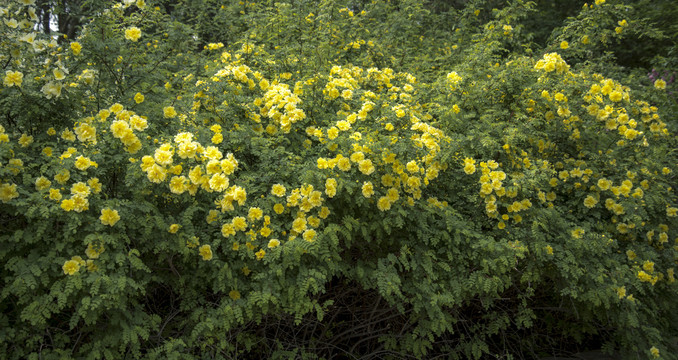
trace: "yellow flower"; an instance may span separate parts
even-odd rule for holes
[[[70,49],[71,49],[74,55],[78,55],[81,53],[82,47],[80,43],[78,42],[72,42],[70,45]]]
[[[662,244],[668,242],[668,234],[665,232],[661,232],[659,235],[658,239],[660,244]]]
[[[18,142],[22,147],[26,147],[30,145],[33,141],[33,137],[26,134],[22,134],[22,135],[18,141]]]
[[[614,91],[609,94],[609,99],[614,102],[618,102],[622,100],[622,93],[618,91]]]
[[[173,106],[163,107],[163,113],[166,118],[172,118],[176,117],[177,113]]]
[[[86,262],[87,266],[87,270],[91,272],[97,271],[98,270],[98,266],[95,264],[93,260],[87,260]]]
[[[259,83],[261,90],[265,91],[269,88],[270,84],[267,79],[262,79]]]
[[[212,259],[213,255],[210,244],[209,246],[206,244],[199,247],[199,253],[202,258],[204,261],[208,261]]]
[[[92,164],[92,161],[88,158],[81,155],[77,157],[75,163],[75,167],[80,170],[83,171],[87,170]]]
[[[275,248],[280,245],[280,241],[277,239],[271,239],[268,243],[267,247],[271,249]]]
[[[464,79],[460,76],[458,74],[456,71],[454,71],[447,74],[447,79],[453,87],[453,85],[456,85]]]
[[[64,274],[71,275],[73,275],[79,271],[80,265],[78,261],[74,260],[67,260],[62,267],[62,269],[64,272]]]
[[[406,167],[407,171],[411,173],[415,173],[419,171],[419,168],[416,162],[417,161],[412,160],[406,164]]]
[[[593,208],[597,203],[598,201],[592,196],[590,195],[586,197],[584,201],[584,205],[588,208]]]
[[[271,193],[274,195],[278,197],[280,197],[284,196],[286,192],[286,188],[283,185],[279,184],[275,184],[272,186]]]
[[[95,128],[90,125],[86,123],[82,123],[82,124],[74,129],[79,141],[84,142],[89,141],[96,142],[96,128]]]
[[[584,230],[580,228],[575,228],[575,229],[571,231],[571,233],[572,237],[577,238],[581,238],[584,233]]]
[[[259,251],[255,253],[257,260],[261,260],[265,256],[266,252],[262,249],[259,250]]]
[[[471,174],[475,173],[476,169],[475,164],[475,160],[470,158],[465,158],[464,161],[464,169],[465,173],[470,175]]]
[[[243,217],[236,217],[232,219],[232,223],[235,230],[238,231],[245,231],[247,227],[247,223],[245,218]]]
[[[138,104],[142,103],[144,101],[145,97],[144,95],[138,92],[137,92],[134,97],[135,102]]]
[[[61,203],[60,207],[64,210],[68,212],[74,210],[75,206],[75,203],[73,199],[64,199]]]
[[[19,195],[16,189],[18,185],[14,184],[4,183],[0,186],[0,200],[4,203],[8,202],[13,199],[19,196]]]
[[[654,262],[647,260],[643,263],[643,269],[649,273],[655,272],[654,271]]]
[[[241,298],[241,295],[239,291],[235,290],[231,290],[229,293],[229,297],[233,300],[237,300]]]
[[[338,128],[333,126],[327,130],[327,135],[330,140],[333,140],[338,137],[339,133],[339,129]]]
[[[118,103],[114,103],[114,104],[110,106],[109,110],[114,113],[117,114],[123,110],[124,108],[122,104]]]
[[[346,89],[342,91],[341,96],[346,100],[348,100],[352,98],[353,94],[352,90]]]
[[[316,231],[312,229],[311,229],[304,231],[303,235],[302,235],[304,240],[308,242],[312,242],[315,241]]]
[[[274,205],[273,209],[277,214],[281,214],[284,210],[284,206],[281,204],[278,203]]]
[[[570,46],[569,45],[567,41],[562,41],[560,44],[560,48],[562,49],[566,49]]]
[[[340,170],[345,171],[349,171],[351,167],[351,164],[349,158],[348,158],[343,157],[339,158],[337,162],[337,166]]]
[[[98,249],[94,247],[95,246],[91,243],[90,243],[85,251],[86,255],[91,259],[97,259],[101,253],[103,253],[105,250],[103,246],[104,245],[100,245]]]
[[[100,218],[99,218],[102,224],[105,225],[114,226],[120,219],[120,217],[117,210],[115,210],[108,208],[106,208],[101,210],[101,214]]]
[[[209,224],[217,220],[218,212],[217,210],[210,210],[208,213],[207,217],[206,215],[206,222]]]
[[[611,183],[610,181],[604,178],[600,178],[597,183],[598,187],[602,190],[606,190],[610,189]]]
[[[637,276],[641,282],[648,282],[654,285],[658,279],[658,277],[653,277],[644,271],[642,270],[640,270],[637,274]]]
[[[35,184],[37,190],[40,191],[44,190],[50,187],[51,183],[52,182],[43,176],[41,176],[36,179]]]
[[[292,226],[292,230],[296,232],[297,233],[302,233],[307,227],[307,222],[305,218],[301,217],[294,219]]]
[[[154,164],[148,169],[147,173],[147,177],[151,182],[156,183],[160,183],[164,181],[166,179],[167,173],[166,169],[156,164]]]
[[[329,208],[322,206],[318,216],[322,219],[324,219],[328,217],[330,213],[330,212]]]
[[[663,90],[666,88],[666,82],[662,79],[658,79],[654,82],[654,86],[656,89]]]
[[[65,74],[64,71],[58,68],[56,68],[53,70],[53,74],[56,80],[62,80],[65,78]]]
[[[350,127],[351,129],[351,125],[348,121],[342,120],[341,120],[336,123],[336,127],[341,130],[343,131],[347,131]]]
[[[363,196],[367,198],[371,197],[374,193],[373,185],[370,181],[364,183],[362,187],[362,192]]]
[[[184,193],[187,189],[187,178],[184,176],[175,176],[170,180],[169,187],[171,192],[175,194],[180,194]]]
[[[112,122],[110,126],[110,130],[114,137],[119,138],[121,138],[131,131],[131,130],[128,123],[122,120],[116,120]],[[62,137],[64,137],[63,133],[62,132]]]
[[[372,174],[375,170],[375,168],[373,165],[371,160],[367,159],[366,159],[359,162],[359,169],[363,174],[368,175]]]
[[[390,202],[388,197],[384,196],[383,196],[378,200],[377,205],[378,209],[382,211],[386,211],[390,209],[391,207],[391,202]]]
[[[333,198],[336,194],[336,186],[327,186],[325,190],[325,194],[329,197],[327,198]]]
[[[61,200],[62,196],[59,189],[50,189],[49,194],[49,199],[57,201]]]
[[[222,236],[227,238],[231,235],[235,235],[236,234],[235,227],[234,228],[233,224],[223,224],[221,230]]]
[[[653,357],[658,358],[660,354],[658,349],[654,346],[650,349],[650,353],[651,353]]]
[[[249,209],[248,216],[246,217],[252,221],[260,219],[263,215],[263,211],[259,208],[258,207],[254,207]]]
[[[71,192],[73,195],[77,195],[85,197],[89,195],[90,193],[90,188],[85,183],[81,182],[76,182],[78,183],[73,184],[71,188]]]
[[[225,190],[227,189],[229,185],[229,181],[227,177],[221,173],[217,173],[212,176],[209,181],[209,185],[212,190],[220,192]]]
[[[125,38],[128,40],[135,42],[141,37],[141,31],[139,28],[135,27],[131,27],[125,30]]]
[[[7,70],[3,81],[4,85],[9,87],[14,86],[21,87],[23,79],[23,75],[20,71],[15,71]]]
[[[179,230],[180,226],[181,225],[175,224],[169,225],[168,232],[174,234]]]
[[[229,194],[232,190],[233,198],[234,200],[238,202],[238,204],[242,206],[245,202],[246,200],[247,194],[246,190],[238,186],[234,186],[233,188],[232,186],[230,191],[229,189]]]

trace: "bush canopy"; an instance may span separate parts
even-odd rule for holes
[[[678,11],[672,1],[506,1],[492,0],[284,1],[16,0],[1,3],[0,77],[0,355],[8,359],[394,358],[508,359],[562,356],[595,348],[625,358],[678,359],[678,285],[675,272],[678,263],[677,122]]]

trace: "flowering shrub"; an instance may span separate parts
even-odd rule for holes
[[[678,199],[675,194],[675,120],[667,93],[675,84],[660,79],[641,91],[578,60],[588,42],[556,37],[543,54],[509,49],[528,45],[520,23],[534,5],[518,3],[489,12],[484,1],[471,1],[463,9],[431,14],[419,1],[379,2],[350,8],[338,1],[326,1],[320,6],[244,2],[219,9],[217,23],[232,15],[245,30],[227,44],[202,41],[190,26],[175,22],[160,8],[139,0],[117,3],[91,17],[77,39],[51,38],[34,32],[35,8],[30,0],[0,8],[5,26],[1,62],[6,63],[0,105],[0,202],[2,277],[0,351],[9,358],[108,358],[133,357],[330,356],[338,354],[410,354],[419,358],[442,353],[457,358],[546,355],[553,341],[576,343],[634,356],[675,358],[678,235]],[[624,13],[601,0],[582,10],[573,27]],[[601,36],[622,36],[634,21],[622,19]],[[436,28],[454,18],[463,28]],[[199,34],[208,32],[196,19]],[[300,329],[311,334],[290,337]]]

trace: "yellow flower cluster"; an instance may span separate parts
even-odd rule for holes
[[[657,276],[653,276],[642,270],[640,270],[637,274],[638,279],[642,282],[647,282],[654,286],[657,281],[658,281],[658,277]]]
[[[503,182],[507,177],[505,172],[499,169],[499,164],[493,160],[479,163],[481,174],[479,178],[480,188],[480,195],[484,197],[485,207],[485,211],[489,218],[499,218],[498,228],[503,229],[506,225],[505,221],[511,218],[510,213],[515,213],[511,216],[516,223],[522,222],[522,216],[518,213],[532,207],[532,203],[529,199],[525,198],[519,201],[515,200],[511,202],[508,200],[518,196],[518,189],[516,186],[505,188]],[[469,175],[475,173],[475,160],[467,158],[464,161],[464,171]],[[506,214],[500,215],[500,206],[497,202],[500,200],[506,207]]]
[[[459,76],[457,72],[453,71],[453,72],[448,73],[446,77],[449,84],[449,86],[452,91],[456,90],[457,85],[462,81],[463,81],[463,77]]]
[[[98,178],[90,178],[87,183],[79,182],[74,183],[71,187],[71,197],[62,201],[61,202],[60,207],[67,212],[72,211],[81,212],[89,209],[89,201],[88,196],[93,193],[99,193],[101,190],[101,185]],[[65,183],[70,177],[70,175],[66,169],[63,172],[55,176],[56,181],[61,184]],[[50,189],[49,199],[57,201],[61,200],[62,196],[58,189]],[[46,181],[39,178],[36,181],[36,186],[37,188],[40,182],[42,186],[46,185]]]
[[[549,53],[544,55],[544,57],[537,62],[534,68],[540,70],[542,70],[548,73],[554,71],[557,73],[561,73],[565,72],[569,70],[569,65],[563,60],[559,54],[555,53]]]
[[[1,125],[0,126],[0,143],[7,142],[9,142],[9,136],[6,132],[5,128]]]
[[[341,96],[344,100],[349,100],[353,97],[353,93],[359,86],[356,77],[360,77],[362,73],[361,69],[357,67],[343,67],[335,65],[330,71],[330,75],[327,83],[323,91],[323,94],[330,99],[336,99]]]
[[[82,49],[82,45],[78,42],[71,42],[70,47],[70,48],[74,55],[80,55]]]
[[[69,260],[65,261],[62,267],[64,274],[69,275],[74,275],[78,273],[81,267],[86,266],[88,271],[92,272],[97,270],[97,266],[92,259],[85,260],[78,256],[74,256]],[[99,252],[96,256],[98,257]]]
[[[148,126],[146,118],[137,115],[129,110],[124,110],[123,106],[116,103],[108,109],[101,109],[97,115],[101,121],[106,121],[109,117],[111,113],[115,113],[115,120],[112,121],[109,128],[113,136],[121,141],[125,146],[126,151],[133,154],[139,151],[142,146],[141,142],[134,131],[144,131]]]
[[[193,133],[183,132],[174,136],[174,145],[170,143],[163,143],[155,150],[153,156],[147,155],[142,157],[140,167],[147,175],[148,180],[157,184],[164,182],[169,175],[173,175],[169,181],[169,189],[174,194],[180,195],[187,191],[194,196],[200,188],[207,192],[224,193],[223,197],[218,203],[223,212],[233,210],[232,202],[237,201],[240,205],[244,204],[246,193],[242,188],[235,186],[229,188],[230,182],[228,176],[234,173],[239,163],[230,152],[225,157],[220,150],[213,146],[204,147],[198,142],[193,140]],[[184,168],[183,163],[174,165],[174,154],[184,160],[197,162],[196,166]],[[187,175],[182,175],[185,171]]]
[[[259,113],[263,116],[273,120],[274,124],[278,125],[284,133],[289,133],[293,124],[306,118],[305,112],[297,106],[301,104],[301,99],[294,93],[290,90],[287,84],[280,83],[268,86],[266,91],[263,96]],[[274,131],[269,129],[269,133]]]
[[[351,172],[355,164],[360,175],[371,176],[378,174],[381,181],[364,181],[361,189],[364,198],[371,198],[377,191],[378,184],[382,185],[383,195],[376,200],[377,208],[385,212],[401,198],[401,190],[412,195],[406,199],[408,204],[414,205],[414,199],[420,199],[422,195],[421,188],[437,177],[443,166],[435,160],[440,148],[440,142],[449,140],[442,131],[421,120],[430,120],[431,115],[420,115],[421,105],[412,103],[411,95],[415,90],[416,77],[406,73],[395,73],[390,69],[381,69],[371,68],[366,70],[355,66],[335,66],[331,69],[329,78],[323,92],[328,98],[345,100],[337,114],[343,117],[325,131],[312,127],[307,128],[307,135],[316,137],[320,142],[325,142],[324,134],[331,141],[327,148],[336,154],[332,157],[321,157],[317,159],[317,168],[331,170],[337,169],[346,173]],[[374,132],[349,132],[353,128],[362,127],[361,121],[365,120],[371,111],[379,106],[392,109],[391,115],[398,119],[405,119],[409,116],[410,126],[400,120],[399,132],[393,134]],[[409,156],[424,148],[426,152],[415,159],[398,159],[396,154],[387,149],[380,148],[381,157],[372,150],[373,145],[381,136],[393,144],[405,138],[413,148]],[[383,118],[376,120],[381,121],[386,131],[392,132],[397,129],[392,123]],[[339,144],[344,145],[342,134],[351,142],[351,148],[348,152],[338,148]],[[359,110],[351,112],[352,103],[358,103]],[[404,80],[400,87],[393,82]],[[362,94],[358,102],[355,93]],[[400,101],[390,105],[389,101]],[[367,87],[377,91],[365,90]]]
[[[656,108],[643,101],[635,101],[630,113],[625,107],[614,107],[618,103],[622,105],[630,103],[629,89],[610,79],[606,79],[600,76],[594,76],[599,81],[593,84],[590,89],[583,99],[590,104],[585,107],[589,115],[595,117],[598,121],[604,122],[606,130],[617,130],[620,135],[624,137],[624,140],[633,140],[639,137],[643,140],[645,146],[648,141],[643,137],[644,133],[643,129],[649,129],[652,134],[660,135],[664,135],[668,134],[665,123],[661,121]],[[640,116],[641,122],[636,120],[631,116]],[[620,141],[617,145],[623,145],[625,141]]]
[[[211,126],[210,129],[214,134],[211,139],[211,142],[216,145],[220,144],[223,140],[223,138],[222,129],[220,125],[216,125]]]
[[[470,158],[465,158],[464,161],[464,172],[469,175],[470,175],[476,172],[475,160]]]

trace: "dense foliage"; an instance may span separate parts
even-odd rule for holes
[[[678,358],[677,267],[678,253],[677,141],[676,26],[662,25],[675,10],[670,1],[535,2],[486,0],[455,1],[177,1],[16,1],[2,2],[0,117],[0,354],[9,359],[120,358],[405,358],[536,358],[599,348],[626,358]]]

